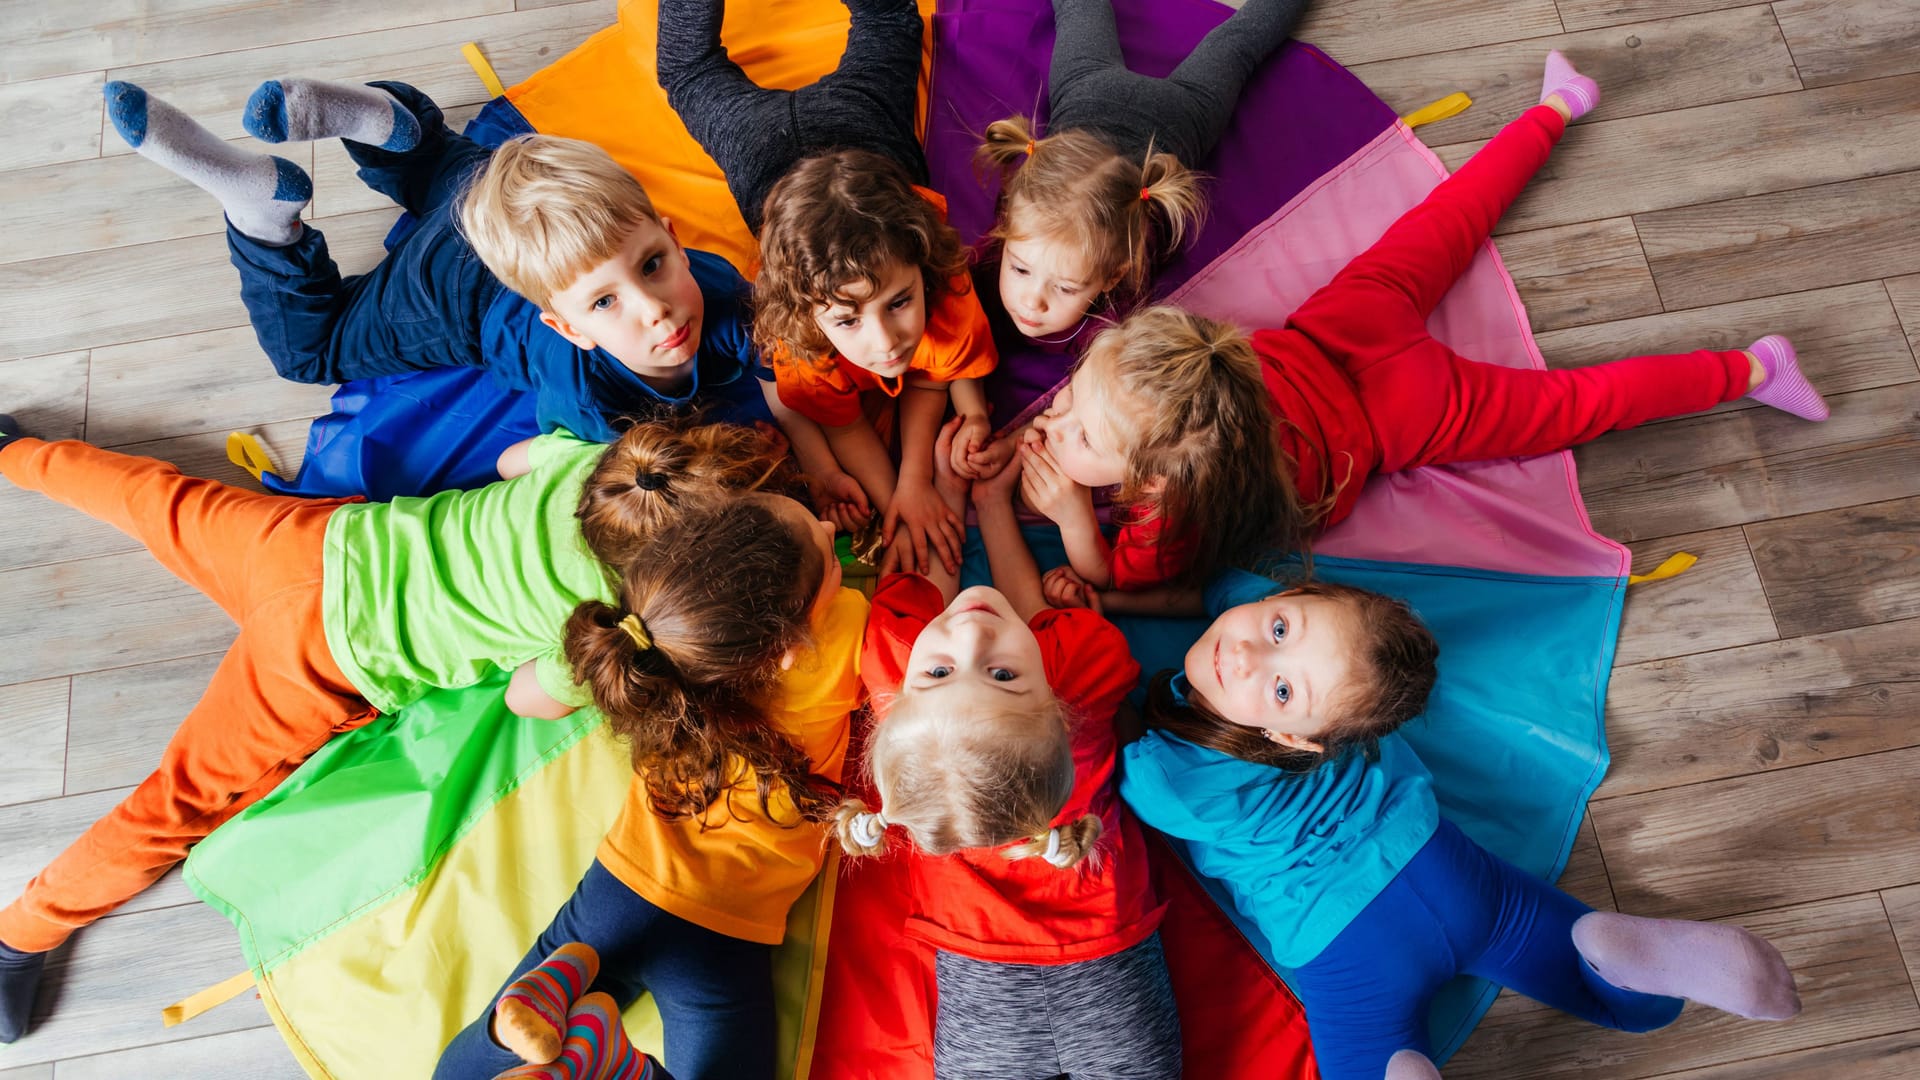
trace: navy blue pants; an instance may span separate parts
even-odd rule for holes
[[[772,982],[772,947],[719,934],[663,910],[629,889],[596,860],[589,868],[574,893],[505,981],[501,989],[547,958],[557,947],[572,940],[589,944],[599,953],[602,969],[591,989],[607,992],[623,1010],[644,992],[652,992],[664,1024],[664,1063],[679,1080],[764,1080],[774,1075],[776,1034]],[[482,1016],[456,1035],[444,1050],[434,1073],[435,1080],[486,1080],[521,1063],[518,1057],[493,1041],[489,1029],[494,994]]]
[[[299,382],[333,383],[429,368],[480,364],[480,328],[487,309],[503,288],[459,233],[450,205],[469,175],[489,157],[491,151],[448,129],[441,111],[428,96],[401,82],[373,83],[392,94],[418,119],[423,138],[412,151],[392,152],[342,139],[364,182],[410,212],[418,222],[380,264],[366,274],[343,278],[329,254],[323,234],[309,226],[293,244],[273,247],[227,228],[230,257],[241,278],[241,294],[260,345],[283,377]]]
[[[1598,1025],[1629,1031],[1647,1031],[1670,1024],[1680,1013],[1683,1000],[1630,991],[1606,982],[1579,955],[1570,936],[1573,923],[1593,909],[1488,852],[1442,818],[1434,836],[1383,891],[1314,959],[1294,972],[1293,983],[1304,1005],[1315,1056],[1323,1080],[1378,1080],[1393,1053],[1408,1047],[1432,1056],[1426,1029],[1428,1003],[1444,983],[1461,973],[1485,978]]]

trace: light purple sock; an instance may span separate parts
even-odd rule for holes
[[[1600,98],[1599,88],[1593,79],[1580,74],[1558,49],[1549,52],[1545,61],[1543,83],[1540,99],[1542,104],[1557,91],[1570,110],[1569,120],[1577,120],[1597,106]]]
[[[1652,919],[1607,912],[1591,912],[1574,923],[1571,936],[1578,951],[1603,979],[1622,988],[1648,994],[1683,998],[1750,1019],[1783,1020],[1797,1015],[1801,1007],[1793,976],[1776,947],[1740,927],[1714,923]]]
[[[1383,1080],[1441,1080],[1441,1073],[1429,1058],[1415,1050],[1404,1049],[1395,1053],[1389,1061]]]
[[[1796,350],[1788,339],[1779,335],[1768,335],[1753,343],[1748,350],[1757,358],[1765,374],[1760,384],[1745,395],[1756,401],[1807,420],[1820,421],[1827,419],[1831,412],[1827,404],[1798,366]]]

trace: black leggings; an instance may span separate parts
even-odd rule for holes
[[[1309,0],[1251,0],[1208,34],[1166,79],[1155,78],[1128,71],[1121,53],[1110,0],[1053,0],[1056,34],[1049,76],[1050,132],[1084,129],[1099,133],[1129,156],[1143,155],[1150,144],[1192,167],[1208,155],[1226,128],[1247,77],[1290,36]]]
[[[914,0],[845,0],[852,16],[846,49],[835,71],[807,87],[792,91],[766,89],[753,82],[729,57],[719,35],[724,0],[660,0],[657,67],[661,87],[692,135],[721,168],[746,224],[758,234],[768,191],[799,160],[814,153],[843,148],[869,149],[901,164],[917,184],[927,184],[927,164],[915,130],[923,26]]]

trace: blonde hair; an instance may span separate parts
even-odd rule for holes
[[[977,164],[997,169],[1002,175],[1003,210],[989,236],[1001,241],[1044,237],[1075,245],[1089,264],[1096,286],[1118,276],[1114,288],[1129,298],[1144,294],[1154,265],[1178,250],[1203,222],[1206,209],[1200,177],[1172,155],[1149,148],[1139,161],[1128,157],[1099,136],[1085,130],[1071,129],[1036,139],[1029,118],[1016,116],[990,123],[975,156]]]
[[[817,307],[847,300],[845,289],[860,283],[870,290],[880,288],[879,274],[895,263],[921,270],[929,314],[949,294],[969,290],[967,248],[936,205],[916,191],[906,170],[891,159],[867,150],[845,149],[808,157],[793,167],[768,193],[760,238],[760,267],[753,286],[754,315],[752,333],[757,348],[771,357],[783,349],[801,361],[831,358],[832,346],[815,318]]]
[[[934,855],[1014,844],[1002,853],[1009,859],[1041,857],[1060,869],[1072,868],[1092,853],[1102,830],[1099,817],[1090,813],[1056,829],[1051,825],[1073,793],[1075,773],[1068,718],[1060,701],[1049,693],[1038,710],[982,712],[921,705],[922,696],[902,689],[869,737],[864,767],[884,809],[875,815],[861,799],[846,799],[835,813],[836,832],[844,850],[851,855],[877,855],[886,849],[885,827],[901,825],[921,851]]]
[[[463,191],[456,206],[460,230],[487,268],[510,289],[544,307],[550,307],[552,296],[568,287],[585,272],[616,255],[633,229],[643,221],[661,221],[641,183],[594,143],[532,133],[513,138],[502,145]]]
[[[1130,439],[1125,476],[1115,502],[1128,510],[1133,523],[1164,519],[1163,553],[1190,545],[1191,559],[1184,567],[1163,566],[1163,572],[1180,583],[1200,582],[1226,566],[1248,564],[1273,548],[1305,549],[1311,515],[1301,507],[1292,481],[1293,467],[1279,446],[1277,420],[1250,340],[1238,328],[1169,305],[1142,308],[1094,338],[1080,364],[1098,364],[1104,393],[1124,397],[1131,406],[1130,431],[1113,425]]]

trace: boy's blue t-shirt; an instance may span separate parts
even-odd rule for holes
[[[510,387],[534,392],[540,431],[567,430],[592,441],[611,442],[621,433],[621,418],[646,419],[691,408],[700,409],[706,421],[737,423],[772,422],[757,375],[763,365],[751,339],[747,309],[748,283],[724,258],[687,247],[691,271],[705,300],[702,333],[691,385],[681,397],[658,392],[603,349],[581,350],[541,322],[539,306],[503,287],[483,318],[480,343],[485,366]]]
[[[1377,760],[1350,753],[1302,774],[1248,762],[1156,730],[1125,748],[1120,794],[1142,821],[1181,841],[1196,871],[1225,885],[1236,907],[1261,930],[1278,964],[1295,968],[1313,959],[1391,882],[1434,833],[1439,818],[1429,772],[1409,745],[1396,734],[1381,740]],[[1207,589],[1207,606],[1211,615],[1270,595],[1282,587],[1268,579],[1234,570]],[[1176,676],[1175,690],[1185,691],[1184,676]]]

